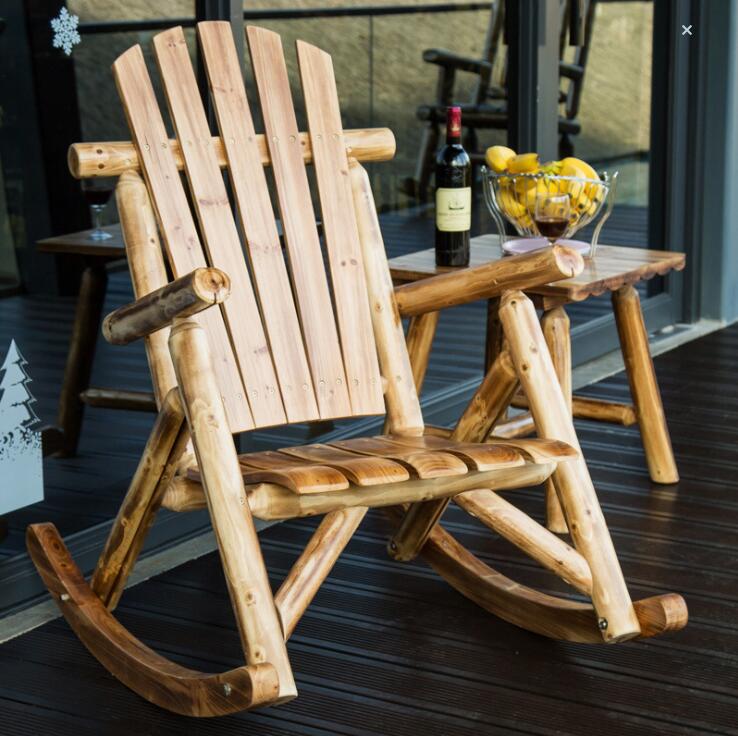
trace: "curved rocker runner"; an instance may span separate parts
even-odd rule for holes
[[[69,163],[75,176],[118,175],[117,198],[136,300],[107,317],[103,335],[117,345],[144,337],[159,414],[90,583],[84,580],[52,524],[31,525],[27,535],[29,551],[47,587],[77,635],[102,665],[134,691],[163,708],[194,716],[217,715],[290,700],[297,692],[285,643],[369,508],[384,507],[397,524],[387,549],[398,562],[421,555],[456,589],[494,614],[539,634],[579,642],[615,642],[680,629],[688,620],[684,601],[674,593],[631,602],[540,325],[523,289],[576,275],[582,268],[581,256],[560,246],[393,289],[368,177],[360,162],[388,160],[394,153],[394,138],[387,129],[343,131],[330,56],[313,46],[298,41],[297,56],[309,130],[298,131],[280,36],[252,26],[247,34],[265,133],[255,133],[230,24],[206,21],[197,28],[220,135],[210,131],[181,27],[154,36],[154,50],[176,138],[170,140],[139,45],[118,57],[112,68],[131,131],[132,142],[74,144]],[[244,652],[245,666],[220,674],[195,672],[164,659],[132,636],[112,615],[159,507],[180,511],[208,507]],[[425,431],[418,397],[438,310],[467,300],[497,298],[504,345],[452,432]],[[451,500],[591,600],[591,604],[547,595],[512,581],[482,563],[437,523]],[[262,427],[370,415],[387,415],[383,435],[237,455],[231,435]],[[322,514],[323,519],[276,594],[272,594],[252,519],[285,519]],[[505,491],[539,484],[551,478],[573,545],[531,519],[503,496]],[[536,439],[489,439],[520,385],[524,391],[540,437]],[[314,166],[329,267],[325,270],[306,166]],[[277,202],[272,204],[264,169],[272,166]],[[236,205],[236,222],[220,169],[226,169]],[[282,221],[288,268],[275,223],[276,204]],[[410,360],[401,317],[410,317]],[[169,284],[164,254],[175,279]]]

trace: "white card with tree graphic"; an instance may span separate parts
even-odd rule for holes
[[[31,406],[35,399],[27,387],[31,380],[25,368],[27,362],[18,349],[15,341],[11,340],[5,359],[0,368],[0,515],[36,502],[43,500],[43,486],[41,433],[33,430],[39,421]]]

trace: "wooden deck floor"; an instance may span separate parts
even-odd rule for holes
[[[657,487],[648,480],[637,430],[579,422],[579,435],[634,598],[670,589],[684,594],[692,617],[686,630],[655,640],[611,646],[586,646],[556,643],[531,635],[489,616],[452,590],[422,563],[396,564],[385,556],[386,527],[377,513],[364,522],[288,644],[301,696],[287,706],[213,721],[186,721],[157,709],[120,686],[88,655],[61,619],[0,646],[0,733],[107,734],[346,734],[374,736],[544,734],[639,736],[655,734],[738,734],[738,397],[734,377],[738,351],[738,326],[730,327],[657,358],[656,363],[682,479],[677,486]],[[239,644],[216,554],[210,554],[128,590],[118,611],[122,622],[153,647],[182,662],[209,671],[239,665]],[[507,574],[546,590],[559,590],[559,583],[455,509],[443,522],[474,551]],[[315,522],[297,521],[275,526],[262,534],[264,552],[275,584],[308,539]],[[592,395],[625,398],[628,388],[620,375],[588,389]],[[543,505],[539,488],[508,494],[526,510],[539,515]],[[434,421],[451,420],[458,407],[450,406]]]

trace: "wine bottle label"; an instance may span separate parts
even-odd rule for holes
[[[436,193],[436,228],[443,232],[459,232],[468,231],[471,226],[471,186],[462,188],[437,188]]]

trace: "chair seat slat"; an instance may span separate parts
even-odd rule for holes
[[[232,292],[224,307],[225,317],[255,423],[259,426],[283,424],[286,419],[274,365],[249,276],[244,254],[232,214],[226,188],[211,143],[211,134],[200,96],[182,27],[176,27],[155,36],[153,40],[155,53],[174,125],[185,160],[185,169],[192,193],[193,205],[198,216],[204,243],[212,265],[224,270],[232,281]]]
[[[341,353],[311,200],[309,187],[280,36],[263,28],[247,27],[247,34],[274,174],[282,223],[289,256],[297,303],[321,417],[326,419],[352,415],[352,410]]]
[[[182,276],[197,268],[207,266],[183,186],[169,146],[168,136],[159,109],[140,46],[136,45],[123,54],[113,63],[113,72],[132,135],[153,200],[169,260],[175,277]],[[196,317],[207,333],[215,371],[231,431],[236,432],[252,429],[254,424],[222,314],[218,309],[211,308]]]
[[[280,385],[285,409],[290,422],[316,420],[319,415],[301,332],[270,199],[265,175],[230,24],[226,22],[202,22],[197,29],[219,127],[226,153],[229,173],[247,246],[247,250]]]
[[[325,237],[328,252],[344,361],[352,407],[354,415],[383,413],[384,403],[377,354],[371,320],[361,248],[354,209],[348,158],[343,133],[340,110],[331,56],[316,47],[298,40],[297,52],[313,152],[313,156],[320,199]]]

